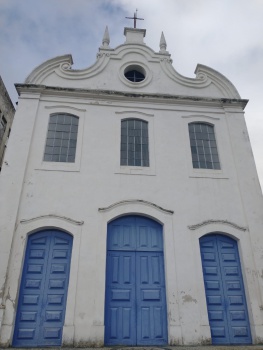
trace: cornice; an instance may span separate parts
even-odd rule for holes
[[[137,99],[141,102],[146,101],[169,104],[180,103],[186,103],[211,105],[221,107],[240,107],[244,109],[248,101],[247,99],[225,98],[201,97],[195,96],[163,94],[153,93],[139,93],[110,90],[102,90],[74,88],[70,88],[51,86],[28,84],[14,84],[19,95],[24,94],[32,94],[41,93],[42,95],[59,96],[81,97],[97,99],[126,100],[132,100]]]
[[[242,231],[246,231],[249,230],[245,227],[237,224],[233,222],[231,222],[227,220],[218,220],[210,219],[212,220],[207,220],[194,225],[190,225],[187,227],[191,230],[195,230],[201,227],[212,224],[224,224],[232,227]]]
[[[84,224],[84,221],[78,221],[68,217],[53,214],[49,214],[47,215],[43,215],[27,219],[21,219],[20,222],[22,224],[28,223],[34,221],[41,219],[59,219],[76,225],[80,225],[80,226]]]
[[[128,204],[141,204],[149,206],[154,208],[167,214],[171,214],[170,215],[174,214],[174,211],[167,209],[163,208],[160,206],[154,203],[148,201],[137,199],[132,199],[130,200],[125,200],[117,202],[112,204],[107,207],[99,208],[98,209],[99,212],[105,212],[110,210],[116,207],[121,206]]]

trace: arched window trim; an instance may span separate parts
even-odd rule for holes
[[[58,112],[60,113],[51,113],[49,117],[48,128],[47,133],[43,160],[46,162],[73,163],[75,162],[77,142],[79,121],[79,117],[73,114],[69,113]],[[53,119],[56,118],[56,120]]]
[[[120,161],[120,166],[130,166],[149,167],[149,140],[148,121],[138,118],[122,118],[121,121],[121,138]],[[129,122],[135,122],[133,126],[132,123],[129,126]],[[141,123],[141,125],[137,124],[136,126],[136,121]],[[125,125],[124,127],[124,122],[128,122]]]
[[[219,170],[221,169],[220,164],[215,133],[215,125],[211,123],[207,122],[199,121],[196,121],[188,123],[188,127],[190,143],[192,159],[192,164],[194,169],[200,169]],[[206,130],[202,130],[202,126],[207,126],[211,127],[210,129],[206,128]],[[190,126],[194,126],[193,128]]]

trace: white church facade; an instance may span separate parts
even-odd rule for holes
[[[29,347],[62,346],[92,346],[137,345],[258,344],[263,342],[263,200],[244,118],[244,109],[247,103],[228,79],[209,67],[197,65],[195,78],[183,77],[174,68],[162,33],[159,52],[155,52],[143,42],[146,31],[142,29],[124,28],[126,41],[115,49],[111,49],[107,28],[94,65],[82,70],[73,70],[71,55],[53,58],[34,69],[23,84],[16,84],[19,102],[0,178],[1,193],[0,296],[0,346]]]

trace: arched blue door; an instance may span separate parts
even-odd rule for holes
[[[235,240],[220,234],[212,234],[200,238],[200,245],[207,305],[210,326],[212,339],[212,344],[251,344],[251,339],[250,328],[244,288],[237,244]]]
[[[55,230],[45,230],[29,236],[27,246],[20,288],[13,342],[13,346],[18,347],[34,347],[57,346],[61,345],[67,295],[70,267],[72,243],[72,238],[69,234]]]
[[[106,291],[105,304],[105,345],[160,345],[167,344],[167,320],[165,286],[162,230],[162,226],[156,222],[147,218],[138,216],[126,216],[113,221],[108,226],[107,252]]]

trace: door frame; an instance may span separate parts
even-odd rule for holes
[[[253,345],[255,337],[259,335],[260,330],[257,330],[257,319],[259,316],[259,311],[256,304],[249,303],[249,300],[258,300],[258,295],[260,295],[260,288],[258,283],[249,272],[256,269],[253,258],[253,251],[251,246],[251,242],[248,231],[244,230],[241,226],[234,223],[223,220],[215,220],[213,221],[205,221],[192,227],[188,227],[194,243],[193,246],[194,250],[193,251],[196,270],[196,276],[195,276],[197,291],[197,296],[199,301],[200,319],[200,334],[202,338],[207,344],[211,344],[211,334],[208,316],[205,289],[203,279],[202,263],[200,256],[200,249],[199,240],[200,238],[209,234],[221,234],[234,239],[237,243],[240,259],[240,263],[242,274],[247,303],[247,308],[249,317],[252,340]]]
[[[234,250],[237,254],[236,263],[240,271],[239,281],[241,285],[242,293],[243,298],[244,296],[244,308],[247,318],[246,322],[249,334],[248,337],[251,342],[247,343],[242,342],[238,343],[232,343],[230,339],[229,342],[225,342],[213,343],[213,338],[211,333],[211,340],[213,345],[226,345],[224,346],[231,345],[252,345],[251,324],[248,311],[247,302],[247,297],[245,289],[243,275],[241,265],[241,261],[238,246],[238,242],[231,237],[220,232],[214,232],[205,235],[199,238],[200,253],[201,263],[202,265],[202,249],[201,244],[203,240],[211,238],[211,239],[216,240],[217,244],[217,255],[218,261],[217,265],[220,271],[220,279],[222,282],[222,291],[221,295],[223,295],[226,299],[227,295],[225,293],[225,286],[226,288],[224,276],[222,270],[224,265],[221,265],[221,257],[218,244],[220,237],[225,240],[229,240],[229,243],[232,242],[235,244]],[[227,320],[226,326],[230,326],[229,320],[230,316],[230,312],[226,310],[226,322]],[[203,267],[202,269],[204,285],[205,294],[206,296],[206,292]],[[233,337],[233,333],[229,334],[229,338]],[[210,322],[209,320],[209,325],[211,330]],[[207,313],[208,311],[208,304],[207,306]],[[206,299],[206,305],[207,303],[207,297]]]
[[[76,300],[78,273],[78,264],[82,227],[83,223],[74,223],[74,220],[69,219],[52,215],[47,216],[39,217],[32,219],[21,221],[18,225],[13,237],[12,249],[10,253],[10,257],[7,274],[7,278],[4,292],[5,310],[2,321],[1,338],[1,342],[7,346],[11,346],[12,343],[17,310],[10,301],[8,303],[8,297],[15,302],[15,306],[18,303],[19,293],[23,269],[28,237],[30,234],[47,229],[56,229],[67,233],[73,236],[73,242],[71,258],[70,275],[68,287],[68,292],[64,325],[63,329],[62,346],[73,346],[74,342],[74,336],[75,330],[74,321],[76,305]]]
[[[100,218],[99,219],[99,230],[102,234],[101,239],[98,239],[96,249],[103,249],[104,253],[103,258],[102,256],[103,262],[98,268],[98,275],[103,277],[98,282],[96,286],[98,298],[95,301],[94,308],[96,315],[104,316],[99,320],[102,326],[98,326],[97,327],[97,333],[99,327],[100,327],[100,335],[104,342],[105,327],[105,322],[104,318],[105,312],[105,289],[100,287],[103,282],[105,287],[106,258],[107,250],[107,224],[116,219],[116,218],[128,215],[137,215],[150,218],[160,223],[163,227],[164,260],[165,268],[166,292],[167,314],[172,316],[167,318],[168,338],[168,344],[182,344],[182,328],[180,324],[180,315],[179,304],[177,301],[177,294],[173,292],[178,289],[177,282],[177,272],[174,251],[175,253],[174,234],[173,211],[163,210],[161,203],[152,203],[147,201],[134,199],[129,199],[114,203],[111,203],[108,207],[99,209]],[[166,264],[168,260],[170,264]]]
[[[154,219],[144,215],[141,215],[130,213],[127,215],[122,215],[116,218],[114,218],[107,223],[106,244],[106,255],[108,257],[108,252],[113,251],[119,252],[117,251],[125,252],[126,250],[117,249],[113,250],[108,249],[109,241],[109,225],[113,222],[119,219],[131,217],[139,218],[139,217],[147,219],[160,225],[161,229],[162,245],[162,250],[155,253],[162,253],[162,255],[164,274],[165,301],[166,321],[166,330],[165,328],[167,340],[166,344],[159,344],[162,346],[168,345],[169,341],[169,333],[168,328],[169,330],[168,311],[167,293],[166,274],[165,253],[164,242],[164,233],[163,226],[161,223]],[[105,271],[105,286],[104,317],[105,330],[104,333],[104,344],[106,337],[106,315],[107,309],[106,311],[107,291],[107,274],[108,268],[107,264],[108,260],[106,256],[105,266],[106,266]],[[140,345],[134,344],[136,345],[122,345],[125,346],[147,346],[148,344],[144,345]],[[137,270],[136,255],[135,253],[135,271]],[[136,249],[132,250],[127,250],[127,252],[131,252],[136,253]],[[158,346],[157,342],[156,344],[149,344],[149,346]],[[136,282],[135,284],[135,294],[137,289]],[[138,250],[138,253],[143,253],[144,251]],[[148,251],[154,253],[156,251]],[[137,328],[135,333],[137,334]],[[136,336],[136,342],[137,340],[137,335]],[[114,346],[114,344],[111,345]]]
[[[59,346],[63,345],[62,344],[63,333],[63,329],[65,322],[65,317],[66,311],[68,290],[70,275],[70,270],[72,255],[73,238],[72,235],[64,231],[56,229],[52,229],[48,228],[50,229],[39,230],[29,235],[27,241],[25,248],[25,256],[22,268],[21,269],[21,279],[19,287],[17,308],[16,309],[16,316],[14,324],[14,333],[19,322],[17,319],[18,315],[17,312],[20,311],[21,301],[24,294],[21,283],[25,282],[26,274],[26,265],[25,265],[30,257],[30,250],[29,244],[31,239],[31,246],[32,244],[32,239],[38,239],[46,236],[47,238],[53,237],[57,234],[62,237],[68,238],[70,243],[69,252],[69,256],[67,262],[69,264],[69,268],[67,272],[66,277],[67,282],[65,287],[65,291],[66,299],[63,304],[64,317],[62,319],[62,332]],[[56,246],[51,246],[51,239],[49,242],[48,253],[46,261],[44,265],[46,264],[46,268],[48,267],[48,263],[51,257],[50,253],[52,253],[51,247],[56,250]],[[15,342],[19,342],[18,337],[14,338],[14,334],[13,334],[12,345],[14,347],[31,347],[22,344],[14,345]],[[50,343],[46,345],[42,344],[37,344],[30,346],[33,347],[43,347],[58,346]],[[47,274],[43,275],[45,280],[42,291],[46,289],[48,282],[46,279]],[[43,308],[39,305],[36,312],[42,312]],[[42,249],[39,246],[38,249]],[[35,327],[38,329],[41,327]],[[39,318],[36,319],[39,320]]]

